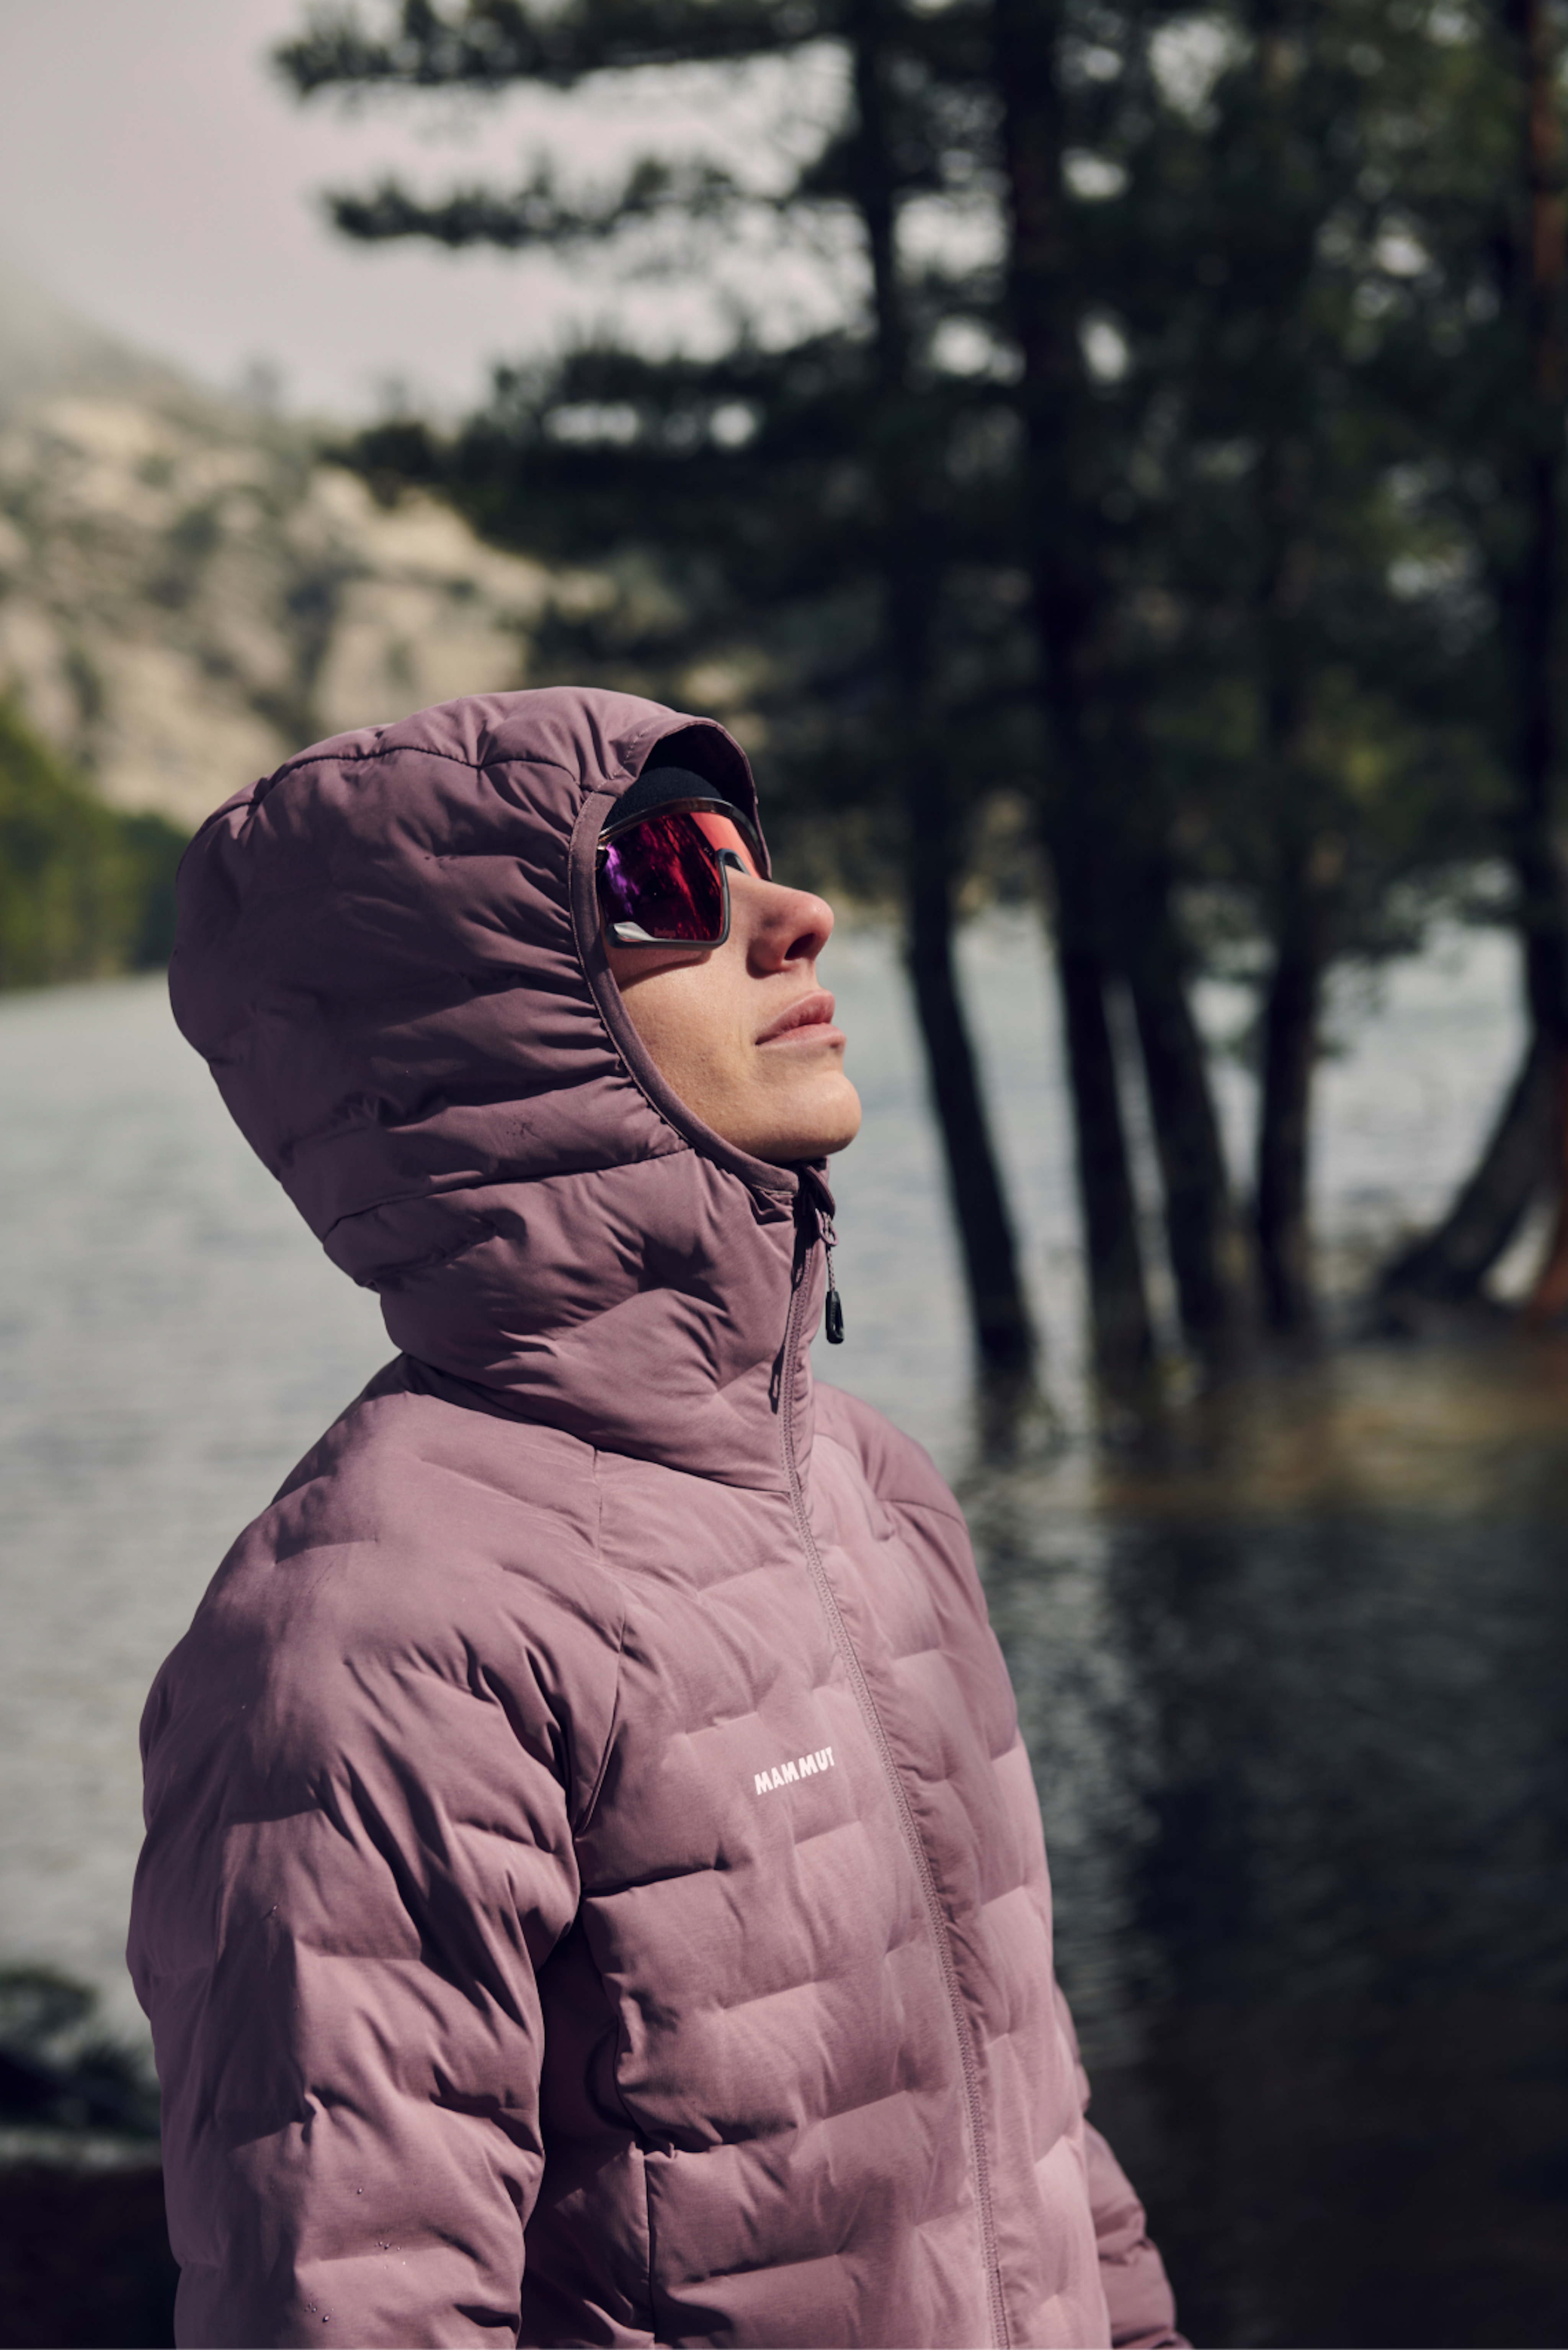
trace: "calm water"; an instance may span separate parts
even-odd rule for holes
[[[868,1119],[837,1174],[848,1343],[824,1367],[914,1430],[964,1487],[1036,1762],[1056,1877],[1063,1968],[1096,2083],[1096,2113],[1148,2195],[1196,2339],[1215,2344],[1556,2343],[1568,2338],[1564,1827],[1563,1700],[1568,1607],[1562,1544],[1568,1353],[1499,1338],[1442,1352],[1365,1348],[1252,1381],[1240,1402],[1186,1413],[1161,1447],[1107,1463],[1085,1442],[1068,1139],[1044,961],[1028,927],[991,925],[966,948],[1065,1443],[1005,1472],[973,1468],[962,1313],[913,1045],[886,944],[873,933],[839,938],[829,962]],[[227,1123],[204,1070],[173,1033],[159,983],[133,982],[1,1003],[0,1520],[7,1636],[0,1653],[0,1959],[47,1958],[100,1984],[118,2024],[139,2023],[119,1957],[139,1824],[135,1725],[146,1686],[232,1536],[387,1352],[375,1305],[332,1271]],[[1518,1045],[1510,954],[1485,939],[1399,972],[1325,1075],[1318,1211],[1342,1277],[1399,1223],[1428,1213],[1471,1151]],[[1245,1079],[1226,1061],[1221,1092],[1239,1148],[1249,1109]],[[1216,994],[1204,1007],[1217,1035],[1239,1024],[1243,1006]]]
[[[1568,1939],[1568,1775],[1564,1772],[1568,1356],[1499,1344],[1438,1363],[1369,1353],[1323,1376],[1304,1371],[1185,1432],[1174,1458],[1122,1480],[1105,1476],[1081,1513],[1061,1510],[1059,1481],[1015,1473],[971,1497],[993,1605],[1029,1727],[1053,1850],[1063,1976],[1078,2015],[1101,2123],[1146,2194],[1195,2340],[1228,2344],[1560,2344],[1568,2338],[1568,2048],[1563,1996]]]

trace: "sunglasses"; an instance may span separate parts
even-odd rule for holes
[[[762,843],[745,816],[729,803],[712,798],[672,801],[605,830],[597,847],[597,885],[607,936],[617,946],[674,945],[711,948],[724,942],[730,929],[729,871],[735,870],[762,879]]]

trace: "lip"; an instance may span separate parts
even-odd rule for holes
[[[838,1045],[847,1041],[834,1024],[835,999],[826,990],[814,989],[775,1017],[755,1038],[758,1046],[775,1043],[825,1045]]]

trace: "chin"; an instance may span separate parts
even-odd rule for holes
[[[853,1118],[842,1121],[818,1141],[809,1154],[813,1157],[829,1157],[847,1148],[855,1139],[860,1128],[861,1119],[857,1104]]]
[[[857,1137],[862,1121],[862,1110],[857,1094],[846,1079],[841,1079],[835,1088],[832,1101],[815,1105],[811,1114],[791,1121],[787,1128],[770,1139],[770,1147],[754,1154],[781,1165],[828,1158],[846,1148]]]

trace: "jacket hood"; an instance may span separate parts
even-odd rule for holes
[[[701,1124],[661,1079],[628,1018],[600,941],[593,855],[607,814],[659,747],[756,815],[755,789],[744,754],[722,727],[628,695],[554,688],[468,698],[317,744],[228,801],[206,821],[182,860],[171,993],[178,1025],[210,1064],[228,1109],[339,1267],[380,1295],[388,1333],[417,1362],[483,1391],[478,1401],[559,1427],[599,1445],[738,1483],[783,1483],[775,1419],[782,1379],[792,1381],[802,1440],[810,1430],[806,1345],[821,1300],[813,1200],[819,1179],[752,1159]],[[813,1284],[794,1361],[781,1355],[793,1285]]]

